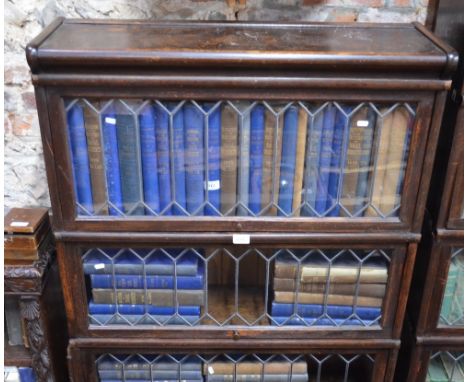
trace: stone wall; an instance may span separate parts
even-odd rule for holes
[[[117,18],[170,19],[287,20],[365,22],[404,22],[419,21],[424,23],[427,11],[427,0],[213,0],[209,1],[193,0],[62,0],[5,0],[5,110],[4,119],[5,133],[4,137],[5,145],[4,173],[5,177],[4,202],[8,207],[37,205],[49,206],[49,199],[42,154],[42,149],[34,96],[24,52],[25,45],[58,15],[75,18]]]

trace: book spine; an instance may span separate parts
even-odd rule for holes
[[[237,113],[230,106],[225,106],[222,111],[221,151],[221,213],[226,214],[233,208],[236,203],[237,191],[237,179],[238,129]]]
[[[321,318],[310,318],[285,317],[281,317],[273,316],[271,322],[272,325],[287,325],[302,326],[306,325],[321,326],[367,326],[376,325],[379,323],[374,320],[342,319],[336,318],[337,319]]]
[[[36,382],[36,376],[35,372],[33,368],[25,367],[19,367],[18,369],[19,377],[19,381],[22,382]]]
[[[240,135],[239,140],[240,149],[238,175],[238,203],[240,204],[237,209],[237,216],[247,216],[248,212],[247,210],[249,202],[249,171],[250,137],[250,126],[251,122],[250,113],[248,113],[239,118],[239,131]]]
[[[174,290],[158,289],[149,289],[145,290],[139,289],[98,289],[96,288],[92,290],[93,301],[98,304],[115,304],[144,305],[146,304],[158,306],[175,306],[176,300],[179,305],[187,305],[204,306],[204,294],[203,290],[178,290],[176,293]]]
[[[184,105],[185,147],[186,179],[186,195],[187,211],[192,215],[202,215],[201,207],[204,201],[204,176],[203,139],[204,135],[203,132],[204,122],[203,115],[194,104],[189,103]]]
[[[275,271],[274,276],[275,278],[294,279],[297,275],[297,273],[300,268],[299,262],[287,262],[275,261]]]
[[[92,289],[93,288],[101,288],[105,289],[109,288],[128,289],[143,289],[145,285],[143,276],[125,275],[114,275],[108,274],[106,275],[90,275]],[[174,288],[174,276],[164,275],[158,275],[154,276],[146,276],[146,289],[170,289]],[[200,276],[179,276],[176,278],[177,282],[177,289],[203,289],[203,276],[199,275]]]
[[[301,292],[296,294],[295,292],[279,292],[278,291],[274,292],[274,302],[288,304],[292,303],[307,304],[323,304],[325,301],[325,295],[321,294],[305,293]],[[382,298],[368,297],[357,296],[341,295],[327,294],[327,304],[334,305],[351,305],[355,304],[362,307],[381,307],[382,303]]]
[[[302,209],[301,214],[303,216],[315,216],[315,206],[317,190],[317,186],[319,171],[319,163],[321,151],[322,134],[323,126],[323,111],[313,117],[315,118],[309,118],[308,125],[307,151],[306,160],[306,167],[304,177],[304,193],[305,205]]]
[[[343,111],[337,110],[336,114],[334,131],[333,136],[331,161],[330,162],[330,167],[327,202],[326,209],[329,211],[326,216],[339,216],[340,208],[338,204],[341,191],[340,186],[342,179],[341,173],[344,166],[343,159],[343,152],[346,152],[346,148],[348,141],[347,132],[348,118],[346,114],[350,113],[350,108],[343,107]]]
[[[373,146],[373,140],[377,117],[375,111],[369,106],[367,117],[367,126],[364,126],[362,137],[361,150],[361,154],[359,160],[359,171],[357,180],[356,195],[356,206],[354,212],[360,209],[369,202],[369,180],[371,177],[372,170],[371,166],[371,162]],[[360,211],[357,216],[362,216],[364,211]]]
[[[264,136],[264,115],[265,111],[263,105],[257,105],[252,109],[250,118],[251,122],[250,135],[250,151],[249,174],[249,209],[256,215],[260,213],[261,209],[262,187]]]
[[[184,137],[185,133],[183,109],[178,109],[172,117],[172,153],[174,165],[174,179],[173,179],[175,186],[175,199],[176,205],[173,206],[172,211],[173,215],[186,215],[186,187],[185,164],[185,152]],[[173,109],[176,105],[171,105]]]
[[[207,193],[207,199],[210,205],[206,205],[204,210],[206,216],[219,216],[221,197],[221,108],[218,104],[213,111],[214,104],[208,103],[204,105],[204,111],[209,112],[208,121],[208,135],[207,139],[208,147],[208,171],[207,173],[208,177],[205,183],[205,190]]]
[[[332,283],[353,283],[358,281],[363,284],[374,283],[386,283],[387,279],[387,269],[384,267],[368,267],[362,266],[334,267],[310,265],[302,266],[301,281],[306,283],[321,282],[319,281],[326,282],[328,278]]]
[[[199,370],[193,370],[187,371],[183,370],[179,372],[179,370],[152,370],[152,375],[153,379],[166,380],[181,380],[200,379],[202,378],[201,369]]]
[[[120,169],[120,175],[123,205],[126,213],[132,215],[142,215],[144,211],[142,207],[138,205],[140,201],[141,192],[140,167],[137,149],[136,124],[132,115],[123,115],[121,114],[116,116],[117,122],[116,129],[117,127],[118,150]]]
[[[302,108],[300,108],[298,118],[298,129],[297,136],[296,153],[293,196],[292,209],[294,216],[300,216],[300,208],[302,200],[305,161],[306,139],[307,133],[308,115],[306,111]]]
[[[88,150],[83,110],[80,105],[73,105],[67,114],[67,120],[70,146],[72,157],[72,168],[74,175],[74,183],[77,202],[82,208],[78,209],[80,214],[91,215],[94,213],[93,204],[93,198],[91,186],[91,177],[90,172]]]
[[[307,373],[303,374],[297,374],[289,375],[289,373],[284,374],[236,374],[234,377],[234,374],[214,375],[206,375],[206,382],[271,382],[308,382],[309,378]]]
[[[204,364],[204,374],[219,375],[228,375],[236,373],[237,375],[248,374],[290,374],[288,373],[297,374],[302,374],[307,373],[307,363],[302,361],[292,363],[284,361],[285,362],[277,361],[270,361],[263,364],[259,362],[251,361],[242,361],[235,364],[228,362],[216,361],[208,364]]]
[[[264,121],[265,126],[264,131],[264,144],[263,159],[262,182],[262,191],[261,208],[263,209],[273,202],[273,183],[274,157],[273,159],[275,141],[276,119],[270,110],[267,109],[265,114]]]
[[[321,149],[319,161],[319,172],[317,186],[315,206],[315,210],[319,216],[323,216],[326,211],[328,196],[328,190],[331,160],[332,156],[332,148],[333,142],[336,111],[336,107],[331,104],[328,104],[324,112],[323,121],[323,127],[321,139]]]
[[[157,152],[155,126],[155,117],[154,108],[150,105],[146,105],[142,110],[139,116],[140,138],[141,160],[142,167],[143,187],[144,200],[147,206],[146,211],[146,215],[152,215],[160,212],[159,195],[159,189],[157,169]]]
[[[142,315],[124,315],[91,315],[90,320],[92,324],[107,325],[127,325],[132,324],[151,325],[155,325],[155,321],[160,324],[169,325],[181,325],[194,324],[200,319],[199,316],[178,316]]]
[[[375,167],[373,173],[371,199],[371,206],[375,208],[368,208],[364,215],[373,217],[378,216],[377,211],[381,210],[382,197],[385,178],[385,171],[388,160],[388,152],[391,141],[391,129],[393,122],[393,113],[384,115],[384,117],[379,117],[376,126],[375,135],[379,137],[373,141],[379,142],[377,146],[373,148],[373,154],[375,163]],[[388,112],[388,109],[384,109],[380,112],[384,114]]]
[[[279,214],[289,216],[292,212],[292,208],[294,185],[295,166],[296,156],[296,149],[298,130],[298,106],[290,106],[284,115],[284,121],[280,175],[279,194],[278,198]]]
[[[156,120],[155,124],[155,128],[157,152],[157,169],[159,188],[159,200],[161,213],[165,215],[172,215],[172,209],[167,207],[171,204],[172,187],[171,180],[170,151],[169,138],[169,114],[164,105],[158,104],[155,107]]]
[[[398,185],[400,178],[401,169],[405,167],[404,159],[406,138],[407,138],[408,122],[410,119],[409,113],[406,109],[398,108],[393,113],[393,119],[391,129],[391,141],[389,145],[385,169],[381,201],[381,212],[386,216],[392,216],[396,213],[395,209],[399,202]]]
[[[96,208],[99,215],[108,215],[107,202],[107,194],[105,180],[105,174],[101,133],[98,116],[89,109],[87,106],[84,110],[84,115],[86,132],[86,136],[88,148],[89,162],[92,190],[93,203]]]
[[[151,367],[152,370],[169,370],[167,371],[173,370],[192,371],[196,371],[201,372],[202,367],[201,360],[197,361],[198,360],[188,360],[194,357],[190,357],[189,359],[185,359],[182,363],[159,361],[159,360],[152,364]]]
[[[122,195],[120,176],[120,170],[118,150],[118,145],[116,125],[117,124],[116,115],[113,108],[111,107],[106,114],[103,114],[102,119],[102,134],[104,149],[104,154],[106,174],[106,180],[109,203],[109,214],[118,216],[122,214],[123,210]]]
[[[129,315],[136,315],[148,313],[154,315],[172,315],[177,312],[179,315],[198,316],[200,315],[200,306],[179,306],[177,310],[173,307],[151,306],[146,305],[116,304],[98,304],[91,301],[88,306],[88,310],[89,314],[109,314],[109,315],[117,313]]]
[[[132,380],[139,379],[144,380],[148,380],[151,378],[151,374],[149,370],[140,370],[98,370],[98,374],[100,379],[107,379],[105,380],[113,379],[122,381],[125,375],[125,380],[131,379]]]
[[[326,313],[330,318],[346,318],[354,314],[361,319],[374,320],[378,318],[381,314],[381,308],[365,307],[357,307],[341,305],[302,304],[297,304],[294,312],[295,304],[288,304],[272,302],[271,315],[274,316],[290,316],[295,313],[301,316],[311,318],[316,318]]]

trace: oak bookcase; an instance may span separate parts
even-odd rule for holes
[[[99,381],[110,375],[122,381],[132,368],[154,382],[162,366],[176,373],[194,372],[197,380],[301,380],[392,381],[408,294],[421,228],[445,99],[458,58],[456,52],[417,23],[404,25],[111,21],[57,19],[26,47],[35,88],[53,213],[53,222],[70,333],[69,362],[71,378],[76,381]],[[184,275],[192,277],[186,292],[179,285]],[[279,289],[279,278],[290,289]],[[140,311],[125,304],[138,304]],[[268,367],[282,375],[267,372]]]

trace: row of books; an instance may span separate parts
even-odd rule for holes
[[[362,264],[355,261],[339,261],[332,266],[324,261],[316,260],[310,260],[300,264],[296,261],[280,260],[275,261],[273,285],[274,297],[271,307],[272,321],[277,324],[296,325],[312,324],[317,325],[371,325],[376,323],[381,314],[381,308],[386,289],[387,277],[387,268],[384,262],[377,260],[369,260]]]
[[[33,369],[29,367],[10,367],[4,366],[4,382],[36,382],[36,377],[35,373]]]
[[[328,103],[313,117],[301,106],[293,103],[277,116],[271,113],[264,104],[254,104],[241,115],[227,104],[185,102],[182,106],[175,103],[146,104],[136,116],[118,111],[112,104],[98,117],[79,103],[72,104],[67,113],[68,130],[79,215],[206,215],[331,216],[377,216],[378,210],[385,215],[392,214],[399,201],[411,132],[412,116],[404,106],[381,110],[390,114],[380,119],[371,105],[353,111],[353,107]],[[365,207],[369,200],[375,209]]]
[[[188,357],[182,363],[169,360],[160,360],[150,363],[137,359],[131,360],[124,363],[117,359],[105,359],[98,362],[98,372],[101,382],[126,381],[180,381],[233,382],[237,381],[246,382],[308,382],[307,365],[305,361],[288,362],[280,360],[276,360],[263,363],[254,359],[243,360],[235,363],[229,360],[218,360],[211,362],[202,362],[198,357]]]
[[[459,325],[463,325],[464,317],[464,256],[462,255],[453,256],[449,269],[445,291],[440,314],[444,324]]]
[[[204,304],[205,278],[204,265],[192,251],[188,251],[177,261],[168,257],[161,251],[155,253],[145,266],[137,257],[130,252],[125,252],[113,262],[107,257],[89,255],[83,262],[84,273],[89,276],[91,295],[88,310],[92,323],[101,324],[193,324],[200,318],[201,308]],[[175,254],[180,250],[172,250]]]
[[[430,361],[427,375],[426,380],[428,382],[461,382],[465,381],[464,376],[463,358],[460,360],[456,360],[446,352],[440,352],[440,356],[436,357]]]

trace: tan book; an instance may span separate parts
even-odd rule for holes
[[[302,108],[299,109],[298,123],[297,138],[296,153],[295,168],[294,183],[293,194],[292,211],[294,216],[300,216],[300,207],[302,199],[303,181],[305,162],[306,139],[307,131],[308,113]]]
[[[387,269],[384,267],[376,267],[362,266],[361,268],[354,266],[345,266],[333,265],[332,267],[324,266],[318,266],[314,265],[312,266],[303,266],[301,270],[301,282],[306,283],[324,282],[328,279],[332,282],[347,283],[351,283],[359,281],[361,283],[387,283]]]
[[[115,291],[112,289],[105,289],[93,288],[92,290],[93,302],[99,304],[127,304],[165,306],[174,306],[175,299],[174,298],[175,291],[171,289],[150,289],[146,290],[140,289],[118,289]],[[177,300],[180,305],[193,305],[204,306],[204,290],[177,290]]]
[[[400,179],[400,175],[405,165],[404,161],[405,147],[409,121],[411,120],[411,116],[406,108],[400,107],[393,112],[393,119],[391,131],[391,141],[389,145],[386,160],[386,164],[383,183],[382,193],[380,199],[380,209],[382,213],[386,215],[390,214],[397,204],[399,204],[400,196],[398,193],[398,186]]]
[[[325,298],[328,305],[353,305],[365,307],[381,307],[383,298],[357,296],[359,297],[347,295],[340,295],[330,294],[326,296],[322,293],[308,293],[300,292],[296,294],[295,292],[286,292],[276,291],[274,294],[274,301],[277,303],[283,303],[290,304],[296,302],[300,304],[325,304]]]
[[[372,284],[363,284],[359,285],[359,290],[358,294],[361,296],[378,297],[384,297],[386,290],[386,284],[380,284],[374,283]],[[343,295],[354,295],[356,291],[357,283],[329,283],[329,293]],[[274,278],[273,288],[275,291],[296,292],[296,279],[280,278]],[[325,293],[327,289],[327,282],[322,283],[300,283],[298,290],[299,292],[318,293]]]
[[[264,208],[272,202],[273,168],[274,145],[275,141],[276,118],[272,112],[268,109],[266,109],[265,116],[265,125],[263,159],[262,186],[261,208]]]
[[[106,178],[104,165],[102,141],[98,114],[91,111],[89,107],[83,107],[84,113],[86,135],[88,150],[93,202],[96,214],[103,215],[108,215],[107,200]]]
[[[314,264],[300,265],[296,262],[276,261],[274,271],[275,269],[274,278],[283,278],[296,279],[298,270],[300,269],[300,279],[301,283],[325,283],[330,276],[330,282],[339,283],[355,283],[359,277],[359,282],[362,284],[366,283],[370,284],[375,283],[387,283],[387,269],[384,267],[364,265],[359,269],[359,264],[346,265],[336,264],[331,266],[320,264]]]
[[[341,198],[340,197],[341,203],[349,212],[353,213],[357,202],[356,197],[356,193],[358,182],[359,174],[361,170],[360,165],[364,133],[366,127],[363,122],[367,122],[368,107],[362,107],[351,118],[349,129],[349,138],[346,156],[346,166],[344,170]],[[341,211],[341,216],[347,216],[345,212]]]
[[[222,109],[221,151],[221,211],[224,215],[236,204],[237,190],[237,179],[238,133],[238,115],[231,107],[227,106]],[[232,214],[235,214],[235,209],[233,209]]]
[[[379,117],[376,126],[376,132],[380,132],[380,138],[377,142],[378,146],[376,149],[376,158],[374,157],[376,164],[373,179],[373,185],[371,199],[371,205],[380,210],[382,194],[384,185],[386,165],[388,161],[388,151],[392,137],[393,112],[385,116],[383,119]],[[366,210],[365,215],[373,217],[379,214],[371,207]],[[388,109],[383,109],[380,113],[385,113]]]
[[[288,374],[292,372],[292,374],[302,374],[307,373],[307,364],[303,361],[291,363],[289,362],[274,361],[263,364],[259,362],[251,361],[242,361],[236,364],[228,361],[224,362],[220,361],[216,361],[216,362],[205,364],[203,370],[204,375],[235,375],[233,374],[242,375],[249,374],[253,375],[270,374]]]

